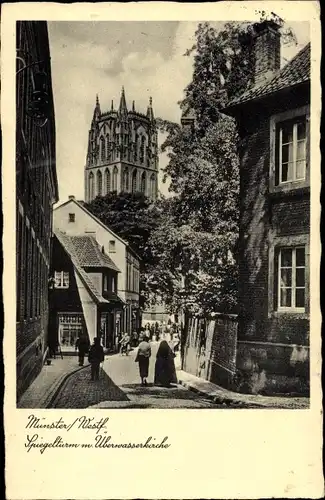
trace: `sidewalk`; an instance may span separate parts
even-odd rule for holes
[[[64,356],[63,359],[59,358],[53,359],[51,365],[44,365],[40,373],[22,396],[16,408],[24,408],[28,409],[35,408],[43,409],[47,408],[66,376],[75,371],[77,371],[82,368],[78,364],[78,358],[74,356]]]
[[[273,409],[308,409],[310,404],[309,398],[305,397],[292,397],[270,396],[255,395],[238,393],[230,391],[206,380],[195,376],[179,369],[177,372],[179,383],[188,389],[198,393],[202,395],[216,403],[232,406],[237,405],[240,407],[272,408]]]

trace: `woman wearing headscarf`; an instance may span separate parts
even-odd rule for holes
[[[147,381],[149,368],[149,362],[151,354],[151,349],[150,345],[148,341],[148,337],[144,335],[138,347],[137,354],[134,362],[138,362],[141,381],[142,386],[143,385],[147,385]]]
[[[155,374],[154,383],[157,385],[161,385],[167,387],[169,387],[171,383],[177,383],[176,370],[174,361],[175,355],[166,340],[162,340],[159,346],[156,357],[155,370]]]

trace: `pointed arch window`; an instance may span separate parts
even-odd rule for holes
[[[139,137],[137,133],[135,137],[134,152],[134,161],[137,162],[138,160],[138,145]]]
[[[126,192],[130,191],[129,190],[129,171],[127,167],[124,171],[123,182],[123,190]]]
[[[108,194],[111,190],[111,178],[109,170],[110,169],[106,169],[105,172],[105,178],[106,194]]]
[[[113,176],[112,189],[113,191],[117,191],[118,177],[118,170],[116,166],[115,166],[113,170]]]
[[[150,198],[154,200],[156,197],[156,179],[155,174],[152,174],[150,178],[150,188],[149,193],[150,191]]]
[[[132,193],[135,193],[137,190],[137,171],[135,168],[132,174]]]
[[[106,152],[105,150],[106,155],[106,159],[108,160],[110,155],[110,141],[109,134],[107,134],[106,137]]]
[[[105,160],[105,140],[103,136],[101,136],[100,139],[100,153],[101,161],[104,162]]]
[[[89,200],[92,201],[94,197],[94,176],[92,172],[90,172],[89,177]]]
[[[144,163],[145,159],[145,154],[146,138],[143,136],[141,136],[140,151],[140,162],[143,163]]]
[[[141,178],[141,187],[140,189],[143,194],[146,194],[146,172],[143,172]]]
[[[97,194],[98,196],[102,196],[102,175],[101,171],[98,171],[97,174]]]

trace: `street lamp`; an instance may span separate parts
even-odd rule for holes
[[[35,71],[32,77],[33,90],[32,90],[30,102],[28,103],[26,112],[29,117],[34,121],[37,126],[42,127],[47,123],[50,112],[50,99],[47,90],[48,75],[42,70],[40,69]],[[44,60],[34,62],[27,65],[23,57],[17,55],[17,59],[23,63],[23,67],[16,72],[16,77],[22,72],[37,65],[41,67],[44,62]]]

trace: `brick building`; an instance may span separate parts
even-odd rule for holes
[[[124,303],[118,295],[118,276],[121,272],[111,259],[99,245],[94,236],[87,235],[77,236],[70,236],[54,229],[51,268],[51,276],[53,280],[53,286],[50,292],[49,344],[53,347],[59,343],[63,351],[74,350],[77,337],[82,334],[88,336],[91,343],[96,335],[101,337],[103,345],[110,350],[114,350],[116,343],[116,328],[117,318],[123,314],[123,307]]]
[[[225,111],[236,118],[241,139],[240,152],[240,192],[241,206],[240,229],[240,276],[237,357],[237,367],[241,373],[240,388],[245,391],[256,392],[307,392],[309,384],[309,262],[310,196],[309,124],[310,104],[310,45],[306,46],[280,70],[280,32],[274,23],[267,21],[260,25],[255,40],[255,85],[229,104]]]
[[[117,318],[118,320],[116,326],[117,333],[124,331],[131,333],[140,326],[140,312],[139,303],[140,281],[140,258],[132,249],[127,242],[122,239],[85,208],[84,203],[76,200],[74,196],[70,196],[69,200],[56,207],[54,211],[54,220],[53,224],[55,229],[64,233],[68,236],[93,236],[105,253],[108,255],[120,272],[117,285],[117,293],[124,304],[123,309],[123,314]],[[55,258],[54,265],[56,265]]]
[[[50,244],[52,225],[52,206],[58,199],[58,191],[55,158],[55,128],[51,78],[50,56],[47,23],[39,21],[18,21],[16,27],[17,60],[16,75],[16,322],[17,400],[41,370],[47,351],[48,310],[48,283],[50,259]]]
[[[155,200],[158,192],[158,139],[151,98],[149,104],[146,115],[135,111],[135,105],[133,100],[132,110],[127,110],[124,89],[123,87],[118,111],[114,109],[112,100],[111,110],[102,112],[97,96],[88,141],[88,149],[85,170],[85,201],[90,203],[97,195],[104,196],[110,192],[142,192],[150,199]]]

